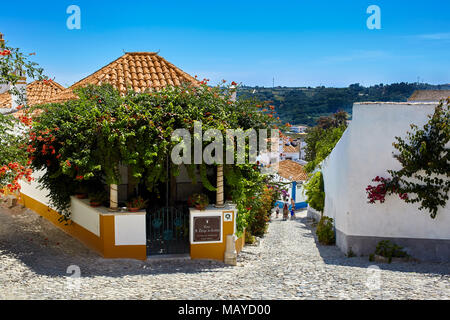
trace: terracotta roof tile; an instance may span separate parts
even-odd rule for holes
[[[168,85],[180,85],[185,82],[198,84],[198,80],[186,73],[155,53],[147,52],[131,52],[124,55],[87,77],[81,80],[48,101],[49,102],[61,102],[77,98],[72,90],[89,84],[99,85],[103,83],[109,83],[119,90],[120,94],[125,94],[129,85],[136,92],[152,91],[159,90]]]
[[[11,95],[8,93],[10,92],[5,92],[1,94],[0,95],[0,109],[10,109],[12,106]]]
[[[288,180],[293,181],[304,181],[308,179],[308,175],[301,164],[291,160],[285,160],[278,162],[278,175]]]
[[[426,102],[435,101],[440,101],[441,99],[445,99],[449,97],[450,97],[450,90],[415,90],[408,100],[409,101],[422,101]]]
[[[300,146],[298,145],[294,147],[295,146],[290,145],[288,146],[284,144],[283,147],[283,152],[286,153],[299,153],[300,151]]]
[[[35,105],[45,103],[52,98],[66,89],[55,81],[46,81],[48,82],[40,81],[34,81],[26,86],[27,93],[28,105],[32,106]],[[5,92],[0,95],[0,109],[12,109],[12,98],[10,92]]]

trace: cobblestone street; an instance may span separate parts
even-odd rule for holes
[[[334,246],[327,247],[317,244],[312,227],[306,217],[306,212],[298,212],[295,221],[282,221],[276,218],[270,223],[269,230],[258,246],[246,246],[238,258],[238,266],[230,267],[218,262],[196,260],[142,261],[122,259],[108,260],[102,258],[31,211],[17,207],[11,210],[0,206],[0,299],[450,299],[450,263],[405,263],[377,264],[379,270],[367,267],[374,265],[365,257],[348,258]],[[78,266],[82,277],[78,281],[68,277],[67,268],[72,265]]]

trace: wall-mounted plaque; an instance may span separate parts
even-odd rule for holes
[[[232,222],[233,220],[233,216],[234,212],[232,211],[224,211],[223,214],[224,222]]]
[[[217,241],[221,241],[221,216],[212,216],[198,217],[198,216],[193,218],[193,242],[204,242]]]

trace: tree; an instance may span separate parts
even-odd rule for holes
[[[6,191],[13,193],[21,189],[19,181],[24,178],[31,182],[31,175],[32,171],[29,167],[29,163],[28,155],[24,147],[26,143],[26,137],[17,132],[19,125],[18,120],[10,115],[0,114],[0,192],[4,193]],[[32,62],[17,48],[8,47],[3,41],[0,41],[0,85],[7,85],[9,88],[9,93],[14,94],[22,105],[20,108],[27,109],[25,92],[16,88],[15,86],[22,76],[27,75],[31,78],[36,79],[43,79],[42,69],[38,67],[36,63]]]
[[[329,117],[322,117],[318,124],[314,127],[307,130],[307,136],[305,139],[306,146],[305,153],[305,159],[309,162],[305,167],[306,172],[312,172],[332,151],[346,129],[347,127],[347,113],[343,111],[340,111]]]
[[[88,189],[98,189],[98,184],[120,184],[120,175],[117,169],[119,163],[128,167],[134,179],[147,187],[148,193],[158,194],[158,187],[168,179],[167,172],[173,177],[179,174],[179,166],[166,161],[173,149],[180,142],[172,140],[173,132],[178,129],[186,129],[194,140],[194,121],[201,121],[203,133],[210,129],[217,129],[224,135],[228,128],[245,130],[270,128],[280,124],[271,113],[261,112],[266,103],[240,99],[232,103],[229,98],[230,87],[209,87],[205,82],[199,86],[187,85],[176,87],[167,87],[155,93],[138,93],[130,91],[122,97],[112,85],[95,86],[91,85],[77,90],[78,99],[60,103],[32,107],[47,110],[37,117],[34,125],[29,134],[33,169],[45,171],[39,181],[50,192],[49,197],[51,203],[66,219],[70,218],[69,206],[71,197],[81,185]],[[246,163],[237,165],[224,164],[225,178],[229,192],[238,209],[237,228],[240,233],[251,220],[249,207],[251,200],[263,194],[263,187],[270,183],[268,177],[262,174],[256,164]],[[192,180],[196,180],[195,170],[199,170],[203,187],[209,191],[215,190],[215,183],[211,183],[207,168],[215,168],[216,164],[196,164],[192,163],[185,166]],[[194,159],[195,148],[191,148],[190,158]],[[203,148],[211,142],[203,140]]]

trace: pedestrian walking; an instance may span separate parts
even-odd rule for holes
[[[295,220],[295,202],[293,198],[291,200],[291,220]]]
[[[284,204],[283,211],[283,221],[286,221],[288,219],[289,213],[288,205],[287,200]]]

